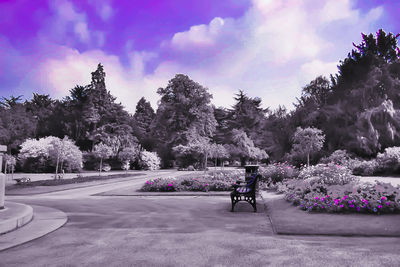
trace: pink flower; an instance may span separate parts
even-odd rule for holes
[[[168,184],[168,186],[172,186],[172,184]]]
[[[386,202],[386,205],[390,205],[390,202]]]
[[[382,205],[378,205],[378,208],[382,208]]]
[[[315,200],[318,200],[320,198],[317,196],[316,195]]]
[[[386,200],[386,197],[382,196],[381,200],[382,198],[382,200]]]
[[[340,205],[341,208],[345,207],[343,206],[345,205]]]

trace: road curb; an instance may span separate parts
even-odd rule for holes
[[[0,235],[0,251],[1,251],[26,243],[30,241],[35,240],[48,234],[56,230],[65,225],[68,219],[67,215],[60,210],[54,208],[46,207],[42,206],[32,205],[31,208],[34,214],[33,219],[27,224],[15,230],[2,235]]]
[[[17,229],[25,225],[31,221],[33,217],[33,210],[31,206],[19,203],[12,202],[6,201],[5,204],[5,209],[0,211],[0,235],[2,235]]]

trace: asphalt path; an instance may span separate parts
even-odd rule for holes
[[[126,186],[139,186],[147,179],[162,176],[176,176],[185,172],[173,172],[169,173],[155,173],[125,181],[30,196],[13,196],[6,199],[14,201],[60,209],[68,215],[68,223],[56,231],[31,242],[0,252],[0,266],[268,266],[400,266],[400,238],[370,238],[330,236],[283,236],[274,234],[268,217],[261,200],[258,201],[258,212],[253,214],[251,206],[245,203],[238,203],[234,213],[229,212],[231,199],[225,197],[187,196],[152,196],[129,196],[121,197],[92,195]]]

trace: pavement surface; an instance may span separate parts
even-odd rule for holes
[[[252,207],[246,203],[238,203],[233,214],[230,210],[230,199],[226,196],[112,196],[98,195],[104,192],[137,184],[138,188],[148,177],[144,177],[111,185],[101,185],[30,196],[9,196],[7,200],[54,208],[63,211],[68,217],[68,221],[63,227],[40,238],[0,252],[0,266],[248,266],[373,266],[400,266],[400,237],[351,237],[329,236],[287,236],[274,234],[267,212],[265,212],[262,200],[258,199],[258,213],[252,212]],[[154,172],[151,177],[158,176]]]

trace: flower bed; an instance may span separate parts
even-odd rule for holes
[[[186,191],[201,191],[205,192],[212,191],[228,191],[232,190],[232,185],[239,179],[243,178],[244,174],[242,171],[218,171],[214,172],[210,172],[205,175],[199,175],[195,176],[192,174],[176,178],[158,178],[149,180],[145,182],[140,191],[153,192],[163,192]]]
[[[326,165],[320,164],[318,165],[305,168],[300,172],[299,179],[286,180],[277,184],[276,189],[278,193],[284,193],[286,200],[306,211],[329,212],[360,212],[381,214],[388,213],[400,213],[400,186],[395,187],[389,183],[384,183],[377,181],[374,183],[360,183],[358,179],[354,177],[349,169],[333,164]]]
[[[362,212],[382,214],[385,213],[400,213],[400,186],[394,187],[390,184],[381,183],[377,181],[375,184],[370,183],[362,184],[349,184],[346,186],[328,186],[325,193],[318,189],[318,187],[311,187],[301,192],[297,186],[295,190],[287,192],[284,198],[295,205],[299,205],[300,208],[307,211],[346,212]]]

